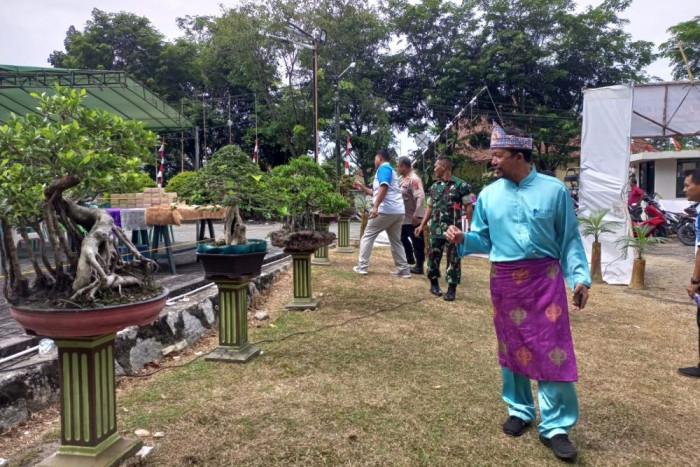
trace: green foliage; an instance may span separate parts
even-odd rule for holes
[[[691,20],[680,23],[669,28],[670,37],[668,41],[660,45],[659,49],[662,55],[670,60],[673,68],[673,78],[677,80],[685,79],[689,79],[688,70],[678,45],[680,42],[687,59],[690,71],[696,79],[700,74],[700,16],[696,16]]]
[[[10,221],[26,215],[37,217],[41,208],[41,200],[45,188],[65,184],[65,192],[75,199],[81,199],[91,194],[145,184],[144,174],[139,167],[150,157],[150,149],[155,141],[154,134],[143,129],[143,124],[135,121],[126,121],[101,109],[89,109],[79,104],[85,92],[56,86],[55,93],[45,93],[38,97],[38,114],[30,114],[24,117],[13,116],[8,123],[0,127],[0,153],[5,163],[0,186],[0,197],[12,211]]]
[[[605,216],[610,212],[610,209],[604,208],[590,212],[592,213],[588,216],[579,216],[578,221],[581,226],[581,234],[584,236],[593,236],[595,242],[599,242],[599,235],[606,233],[615,233],[615,228],[620,226],[622,222],[604,220]]]
[[[310,158],[302,156],[291,160],[288,164],[276,167],[272,171],[272,175],[268,185],[277,194],[280,205],[285,207],[285,212],[290,218],[286,226],[292,230],[314,230],[314,215],[319,213],[334,214],[341,212],[349,207],[348,201],[335,191],[335,187],[329,182],[323,169]]]
[[[67,52],[55,51],[49,56],[49,62],[56,68],[80,68],[100,70],[127,70],[139,80],[147,84],[153,84],[152,74],[158,67],[158,60],[163,44],[163,36],[155,29],[147,18],[124,12],[108,13],[95,8],[92,11],[92,19],[87,21],[84,31],[80,32],[72,25],[67,32],[64,44]]]
[[[223,147],[212,155],[206,165],[196,173],[185,185],[185,192],[191,191],[189,202],[193,204],[219,204],[227,206],[238,206],[243,212],[257,212],[264,216],[269,216],[277,205],[275,192],[269,189],[268,178],[244,151],[236,146],[231,145]]]
[[[54,91],[40,95],[32,94],[38,101],[37,112],[22,116],[13,115],[8,122],[0,127],[0,221],[7,227],[37,227],[40,221],[47,221],[55,262],[68,258],[73,269],[77,268],[78,258],[65,241],[61,243],[62,235],[55,227],[60,221],[68,231],[77,234],[80,228],[89,229],[95,224],[93,219],[75,219],[65,198],[80,200],[98,193],[152,184],[140,167],[151,157],[150,149],[155,143],[155,135],[143,129],[143,123],[125,120],[102,109],[89,109],[80,103],[86,92],[57,86]],[[74,277],[55,264],[44,274],[35,257],[31,256],[38,289],[50,290],[53,297],[70,288]],[[9,291],[7,300],[27,297],[26,280],[22,278],[21,266],[15,251],[10,248],[2,250],[3,262],[8,268]],[[50,261],[45,258],[44,267]]]
[[[156,181],[152,179],[148,173],[142,171],[140,172],[132,172],[125,174],[124,187],[122,192],[130,193],[143,191],[146,187],[147,188],[157,187]]]
[[[634,235],[622,237],[616,241],[617,246],[624,250],[631,247],[635,252],[635,257],[639,259],[643,259],[643,255],[651,245],[666,243],[670,240],[662,237],[655,237],[649,234],[650,232],[650,227],[646,225],[637,225],[632,227]]]
[[[185,171],[176,175],[168,181],[164,191],[177,193],[179,199],[187,199],[194,195],[194,194],[197,189],[197,176],[195,171]]]

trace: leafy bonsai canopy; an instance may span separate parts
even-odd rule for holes
[[[7,272],[4,288],[5,297],[16,306],[33,301],[37,307],[80,306],[85,302],[110,303],[131,298],[122,296],[122,287],[136,286],[141,296],[157,292],[147,279],[151,262],[143,257],[104,210],[87,208],[79,202],[101,192],[119,191],[140,177],[141,167],[156,143],[156,137],[139,122],[126,120],[101,109],[88,109],[80,104],[85,92],[56,86],[53,94],[34,95],[38,100],[38,113],[22,117],[13,115],[7,124],[0,127],[0,222],[3,232],[2,262]],[[46,233],[38,238],[38,252],[28,248],[28,255],[36,278],[32,285],[23,275],[18,254],[10,232],[16,228],[28,245],[27,228]],[[136,259],[130,264],[123,261],[116,249],[114,238],[121,241]]]
[[[275,196],[268,186],[267,177],[245,152],[236,146],[228,145],[215,152],[203,168],[196,172],[184,172],[170,181],[166,190],[177,191],[179,198],[187,199],[189,204],[219,204],[227,207],[224,219],[225,244],[246,244],[245,228],[240,212],[257,213],[267,218],[275,207]]]
[[[273,245],[292,250],[303,251],[312,250],[332,241],[335,234],[316,232],[316,216],[320,214],[332,215],[343,211],[349,207],[348,201],[340,195],[328,180],[326,174],[321,167],[308,157],[301,156],[291,160],[288,164],[274,168],[269,183],[270,187],[279,199],[279,205],[283,207],[282,212],[286,217],[283,229],[271,235]]]

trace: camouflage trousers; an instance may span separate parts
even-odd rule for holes
[[[445,238],[434,237],[430,235],[430,247],[427,265],[427,276],[430,280],[440,278],[440,264],[443,254],[443,250],[447,249],[446,258],[447,262],[446,277],[447,284],[452,285],[458,285],[461,281],[461,260],[457,252],[457,245],[448,242]]]

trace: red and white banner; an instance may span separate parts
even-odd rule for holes
[[[254,149],[252,157],[253,162],[256,163],[258,162],[258,140],[256,137]]]
[[[682,146],[681,145],[674,137],[670,137],[671,142],[675,147],[676,151],[680,151],[682,150]]]
[[[349,162],[350,158],[350,151],[352,147],[350,140],[350,136],[348,134],[347,139],[346,151],[345,160],[345,175],[350,175],[350,166]]]
[[[163,139],[163,141],[159,149],[160,157],[160,166],[156,176],[157,180],[157,186],[161,189],[163,185],[164,169],[164,161],[165,163],[164,148],[165,144]]]

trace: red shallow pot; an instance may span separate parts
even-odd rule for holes
[[[68,338],[97,336],[117,332],[129,326],[139,326],[152,323],[158,316],[164,307],[168,297],[169,290],[163,286],[161,293],[156,297],[143,301],[119,305],[90,309],[51,309],[35,310],[23,307],[17,307],[10,305],[10,312],[13,317],[24,329],[27,334],[45,336],[55,338]]]

